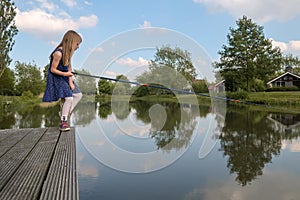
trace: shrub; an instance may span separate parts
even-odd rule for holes
[[[226,97],[232,99],[240,100],[247,99],[248,97],[248,93],[246,91],[240,90],[241,91],[233,92],[226,92]]]
[[[296,86],[292,86],[288,87],[272,87],[265,90],[266,92],[279,91],[299,91],[299,88]]]
[[[253,90],[256,92],[260,92],[265,91],[266,87],[265,83],[263,83],[265,82],[259,79],[255,79],[254,81]]]
[[[21,99],[24,100],[30,100],[34,99],[34,96],[32,92],[30,91],[24,91],[21,96]]]

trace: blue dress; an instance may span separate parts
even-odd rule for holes
[[[59,100],[60,98],[71,97],[72,97],[72,91],[69,85],[69,77],[62,76],[55,74],[51,72],[51,67],[53,59],[53,54],[54,52],[59,51],[63,53],[61,49],[56,49],[51,55],[50,66],[48,70],[46,87],[42,101],[45,102],[51,102]],[[68,70],[68,66],[64,66],[62,60],[63,59],[61,59],[57,68],[59,70],[63,72],[67,72]],[[74,90],[78,90],[78,88],[76,84],[76,89]]]

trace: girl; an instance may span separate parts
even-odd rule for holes
[[[68,122],[68,117],[79,101],[81,99],[82,95],[77,85],[73,82],[72,75],[73,77],[72,70],[71,59],[75,50],[77,50],[82,40],[81,36],[73,30],[70,30],[65,33],[61,42],[50,55],[50,65],[47,76],[47,80],[46,89],[43,98],[42,102],[52,102],[61,99],[61,113],[60,111],[61,121],[59,127],[61,131],[66,131],[70,130]]]

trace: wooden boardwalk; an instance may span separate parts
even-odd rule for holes
[[[0,130],[0,200],[39,199],[67,199],[74,200],[78,199],[78,189],[76,165],[75,131],[73,127],[70,132],[61,132],[56,128],[39,128],[35,129],[14,129]]]

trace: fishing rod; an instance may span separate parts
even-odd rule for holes
[[[298,113],[298,112],[287,109],[277,108],[279,107],[274,107],[263,104],[253,103],[255,102],[244,101],[236,99],[218,96],[212,96],[208,94],[202,93],[197,93],[190,91],[183,90],[179,89],[169,88],[162,86],[153,84],[136,82],[122,79],[118,79],[101,76],[95,75],[86,74],[75,72],[71,72],[75,75],[84,76],[93,78],[97,78],[112,81],[126,83],[142,86],[153,88],[160,89],[177,92],[184,94],[192,94],[207,97],[231,102],[240,103],[257,106],[267,107],[272,109],[281,110],[287,112],[289,112]]]
[[[71,72],[75,75],[84,76],[93,78],[97,78],[107,80],[118,82],[128,83],[138,85],[143,85],[147,86],[147,84],[142,84],[138,82],[134,82],[126,80],[121,79],[117,79],[106,77],[94,75],[80,73],[76,72]]]
[[[93,78],[97,78],[107,80],[118,82],[128,83],[132,84],[137,85],[148,87],[160,89],[171,91],[182,93],[189,94],[194,94],[204,96],[211,97],[210,95],[201,93],[197,93],[189,91],[172,88],[169,88],[162,86],[146,83],[135,82],[122,79],[118,79],[106,77],[102,76],[86,74],[75,72],[71,72],[75,75],[84,76]]]

